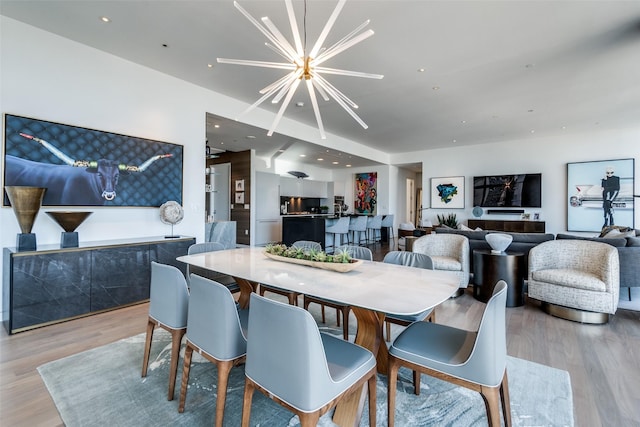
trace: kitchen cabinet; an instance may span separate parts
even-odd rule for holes
[[[280,177],[280,195],[288,197],[297,197],[320,198],[327,198],[328,190],[327,192],[328,183],[324,181],[319,181],[304,179],[300,179],[284,177]]]

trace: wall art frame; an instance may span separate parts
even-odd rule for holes
[[[366,173],[355,173],[355,189],[354,210],[356,214],[362,214],[375,215],[377,211],[377,172],[370,172]]]
[[[463,209],[465,206],[465,191],[464,186],[465,176],[456,176],[454,177],[432,177],[430,181],[431,208],[438,209]]]
[[[633,158],[567,163],[567,231],[599,232],[605,227],[614,225],[634,228],[634,178],[635,167]]]
[[[24,186],[47,187],[42,206],[111,206],[134,207],[158,207],[171,199],[182,205],[183,197],[183,149],[182,145],[114,133],[10,114],[5,114],[3,170],[3,186]],[[6,194],[3,198],[3,206],[10,206]]]

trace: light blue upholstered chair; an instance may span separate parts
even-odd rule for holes
[[[394,240],[395,242],[394,227],[394,215],[392,214],[388,214],[382,219],[381,226],[383,228],[387,228],[388,233],[387,234],[389,242],[390,240]]]
[[[435,233],[431,233],[420,237],[413,242],[412,251],[430,256],[433,262],[435,270],[446,271],[456,275],[459,279],[459,289],[455,296],[459,296],[463,294],[469,283],[470,273],[470,252],[469,239],[465,236],[453,234]]]
[[[350,217],[349,231],[352,234],[348,242],[352,244],[356,244],[356,236],[357,238],[357,243],[361,245],[366,244],[366,238],[367,224],[368,218],[364,215],[354,217]]]
[[[412,252],[400,251],[391,251],[385,255],[383,262],[406,266],[433,270],[433,263],[430,257],[426,255]],[[387,314],[385,317],[386,329],[386,335],[387,341],[390,341],[391,333],[391,323],[397,324],[403,326],[407,326],[414,322],[426,320],[426,321],[435,322],[435,309],[430,309],[415,315],[410,315],[404,316]]]
[[[297,292],[285,290],[278,288],[266,285],[260,284],[259,291],[260,296],[264,296],[265,292],[267,291],[281,295],[287,297],[289,304],[296,306],[298,305],[298,299],[301,294]],[[290,247],[296,248],[300,248],[307,252],[312,250],[317,251],[321,251],[322,247],[320,243],[312,241],[301,240],[293,243]]]
[[[240,288],[231,276],[225,275],[208,270],[192,266],[187,264],[187,278],[188,282],[192,272],[200,276],[213,280],[222,284],[229,288],[232,293],[240,292]],[[204,242],[202,243],[198,243],[191,245],[188,249],[188,255],[225,250],[225,246],[221,243],[217,242]]]
[[[333,238],[332,245],[328,246],[324,249],[328,250],[331,246],[334,250],[338,247],[337,241],[340,240],[340,245],[344,244],[342,236],[346,236],[347,244],[349,239],[349,231],[350,217],[340,217],[334,224],[330,225],[325,228],[325,234],[331,234]]]
[[[217,366],[218,374],[215,426],[222,427],[229,374],[232,367],[244,362],[247,343],[248,314],[249,310],[237,310],[234,298],[227,287],[214,281],[192,274],[190,278],[191,290],[191,295],[188,313],[186,342],[178,412],[184,412],[192,355],[194,351]]]
[[[435,323],[417,322],[410,325],[395,339],[389,350],[388,401],[388,426],[393,427],[394,421],[398,369],[402,366],[478,392],[482,395],[485,405],[489,426],[500,426],[500,405],[501,403],[505,426],[511,426],[511,420],[506,363],[506,334],[505,313],[507,284],[501,280],[496,285],[492,296],[487,304],[477,331],[469,331]],[[415,395],[419,394],[420,386],[419,375],[414,375]]]
[[[344,397],[352,393],[360,393],[363,385],[368,381],[369,401],[369,422],[371,426],[376,426],[376,359],[368,349],[326,334],[321,334],[312,315],[303,309],[271,300],[252,294],[250,304],[248,340],[245,370],[246,375],[242,419],[242,426],[249,427],[253,392],[257,389],[297,415],[302,426],[315,426],[322,415],[335,406]]]
[[[311,303],[317,303],[321,305],[322,322],[325,323],[325,305],[336,309],[336,320],[337,326],[340,326],[340,315],[342,315],[343,331],[343,336],[345,340],[348,340],[349,332],[349,320],[350,306],[337,302],[311,296],[305,294],[303,300],[303,306],[306,311]],[[336,253],[347,252],[350,254],[351,258],[364,260],[373,261],[373,256],[371,250],[365,247],[345,245],[340,247],[336,251]]]
[[[152,262],[151,267],[150,298],[149,311],[141,377],[146,377],[154,330],[157,325],[171,333],[172,341],[168,393],[168,401],[173,399],[181,341],[186,331],[189,299],[189,292],[186,280],[181,271],[173,266]]]

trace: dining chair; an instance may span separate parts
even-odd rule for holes
[[[332,245],[325,246],[327,251],[331,247],[334,251],[338,247],[337,240],[340,239],[340,245],[344,244],[343,243],[343,237],[341,236],[346,236],[347,243],[349,239],[349,229],[350,217],[340,217],[334,224],[330,225],[325,228],[325,234],[331,234],[333,238]]]
[[[301,294],[297,292],[285,290],[279,288],[266,285],[260,283],[259,292],[260,296],[264,296],[265,292],[267,291],[281,295],[287,297],[289,304],[296,306],[298,305],[298,299]],[[306,253],[312,250],[317,251],[321,251],[322,247],[320,243],[312,241],[301,240],[294,242],[291,246],[292,248],[296,248],[303,249]]]
[[[192,358],[194,351],[217,366],[217,391],[215,423],[216,427],[222,427],[223,422],[228,380],[231,368],[245,361],[247,342],[248,314],[249,310],[237,310],[234,298],[227,287],[212,280],[192,274],[190,278],[190,301],[187,322],[187,330],[179,404],[178,409],[180,413],[184,412]]]
[[[433,263],[431,258],[426,255],[412,252],[400,251],[392,251],[387,253],[383,259],[383,263],[389,263],[406,266],[433,270]],[[416,321],[423,321],[435,322],[435,309],[430,309],[418,314],[412,315],[398,315],[388,314],[385,316],[386,332],[386,340],[390,342],[391,332],[391,323],[403,326],[407,326]]]
[[[376,359],[370,351],[360,346],[320,332],[312,315],[303,309],[251,294],[248,339],[245,372],[245,385],[242,418],[242,426],[249,427],[252,398],[256,389],[297,415],[302,427],[315,426],[321,416],[339,403],[344,397],[354,393],[360,393],[364,384],[368,382],[369,402],[369,425],[376,426]]]
[[[305,294],[303,298],[303,306],[306,311],[311,303],[317,303],[321,305],[321,310],[322,322],[325,323],[325,306],[331,307],[336,309],[336,320],[337,326],[340,326],[340,318],[342,314],[343,332],[344,340],[348,340],[349,334],[349,320],[350,306],[334,301],[316,297]],[[346,245],[339,247],[336,251],[336,253],[346,252],[350,254],[351,258],[364,260],[373,261],[372,251],[366,247]]]
[[[505,426],[511,426],[511,418],[506,365],[506,330],[505,319],[507,283],[501,280],[497,283],[492,296],[485,308],[478,330],[470,331],[435,323],[423,322],[415,322],[402,331],[394,341],[389,350],[388,401],[388,426],[393,427],[394,423],[398,368],[404,366],[414,371],[414,392],[419,396],[420,388],[420,375],[415,372],[421,372],[436,378],[479,392],[484,400],[489,426],[500,426],[500,403],[501,403]]]
[[[356,244],[356,236],[359,245],[363,245],[366,244],[366,240],[367,222],[368,218],[364,215],[358,215],[360,216],[350,217],[349,231],[351,235],[349,239],[349,244]],[[362,236],[364,233],[364,239]]]
[[[200,276],[210,279],[227,286],[232,293],[236,293],[240,291],[240,287],[231,276],[225,275],[201,268],[187,264],[187,281],[189,281],[191,273],[194,273]],[[225,246],[221,243],[217,242],[205,242],[201,243],[197,243],[188,247],[188,255],[225,250]]]
[[[181,341],[186,331],[189,299],[189,292],[186,280],[181,271],[173,266],[158,263],[151,261],[150,301],[143,360],[142,377],[146,377],[148,368],[152,340],[155,327],[160,327],[171,333],[172,341],[168,393],[168,401],[173,399]]]
[[[395,242],[394,227],[394,216],[393,214],[389,214],[384,216],[381,223],[381,227],[387,229],[387,233],[388,239],[389,241],[394,240]]]

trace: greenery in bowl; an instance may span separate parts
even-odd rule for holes
[[[319,262],[338,263],[349,263],[354,262],[348,251],[338,251],[333,254],[327,254],[323,251],[313,250],[315,249],[307,250],[302,248],[288,247],[283,244],[270,244],[266,246],[265,251],[270,254],[290,258]]]

